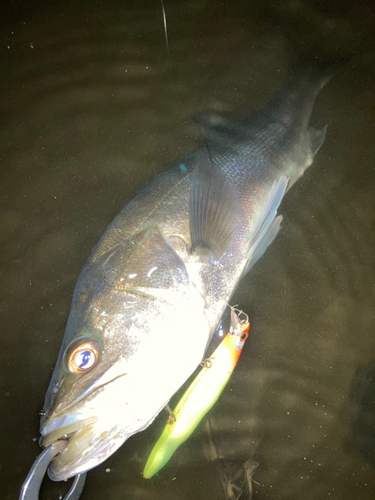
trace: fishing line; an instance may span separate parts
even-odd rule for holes
[[[169,57],[171,68],[172,66],[172,61],[169,47],[169,43],[167,27],[167,22],[165,9],[163,0],[161,0],[162,11],[163,19],[164,30],[166,45],[167,50]]]

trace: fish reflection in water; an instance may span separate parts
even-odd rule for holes
[[[213,434],[210,422],[208,418],[205,423],[205,433],[207,437],[207,443],[204,447],[205,456],[207,460],[216,464],[216,468],[222,490],[226,500],[238,500],[241,498],[251,499],[253,494],[253,482],[257,484],[252,477],[254,472],[260,464],[251,458],[243,462],[237,463],[226,460],[220,459],[214,440]]]
[[[206,116],[203,120],[209,126],[206,132],[207,145],[155,177],[128,203],[109,226],[93,250],[78,279],[59,357],[47,392],[41,424],[41,446],[49,446],[61,439],[68,439],[68,445],[50,465],[49,474],[53,480],[60,481],[84,472],[100,464],[113,453],[132,435],[147,427],[202,360],[205,350],[237,284],[262,255],[278,234],[282,218],[277,212],[285,192],[300,178],[325,140],[325,129],[317,130],[308,125],[315,99],[327,79],[313,64],[292,68],[285,85],[263,111],[238,124],[221,117]]]

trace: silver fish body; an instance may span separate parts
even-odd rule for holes
[[[45,414],[41,423],[42,445],[47,446],[60,438],[69,438],[68,446],[52,463],[49,472],[51,479],[63,480],[90,469],[102,462],[118,448],[129,436],[146,428],[197,366],[239,280],[264,252],[277,234],[282,219],[276,213],[285,192],[303,173],[324,141],[325,131],[310,130],[308,125],[314,101],[325,80],[310,69],[291,76],[286,85],[262,112],[240,124],[233,124],[217,117],[205,118],[211,125],[207,133],[208,147],[194,153],[153,178],[122,210],[108,227],[83,268],[75,289],[72,306],[59,356],[46,397]],[[67,367],[76,345],[85,345],[86,340],[95,344],[98,355],[92,368],[75,374]]]

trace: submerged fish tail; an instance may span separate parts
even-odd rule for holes
[[[295,63],[289,70],[282,86],[278,93],[270,101],[262,113],[265,119],[281,124],[287,128],[292,128],[300,130],[308,127],[311,115],[315,101],[321,89],[329,80],[334,72],[324,68],[319,64],[308,61]]]

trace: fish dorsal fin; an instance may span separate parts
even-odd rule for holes
[[[244,138],[246,135],[246,128],[240,123],[230,119],[214,113],[198,113],[193,116],[193,121],[202,127],[204,135],[210,135],[211,131],[216,131],[222,135],[226,134],[228,136],[232,138],[236,137],[240,138]]]
[[[248,130],[241,124],[216,114],[212,113],[198,113],[193,117],[193,121],[202,127],[202,133],[204,140],[209,146],[209,147],[215,151],[223,151],[237,143],[245,140],[248,136]]]
[[[189,210],[189,218],[192,252],[198,254],[212,252],[215,259],[219,258],[225,252],[236,229],[240,207],[233,188],[221,170],[212,162],[207,149],[203,149],[193,173],[190,191]]]
[[[287,189],[289,179],[285,176],[281,176],[278,180],[274,182],[268,194],[264,204],[263,216],[254,236],[251,241],[246,257],[247,261],[243,274],[246,274],[263,254],[276,236],[279,230],[282,217],[276,217],[278,208]]]

